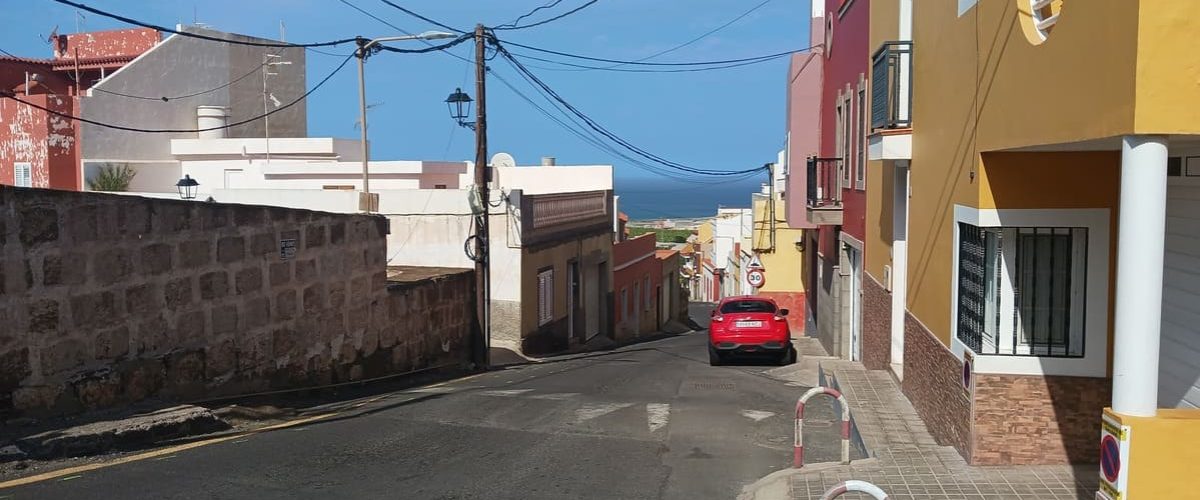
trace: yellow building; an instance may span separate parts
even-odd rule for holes
[[[1111,479],[1102,477],[1102,492],[1112,498],[1174,498],[1183,493],[1183,471],[1197,459],[1200,394],[1200,94],[1200,55],[1191,44],[1200,25],[1200,2],[1151,0],[960,0],[956,2],[872,1],[871,42],[879,48],[870,80],[875,104],[869,141],[867,272],[888,289],[863,291],[887,296],[892,304],[885,349],[904,390],[939,442],[952,445],[973,464],[1098,462],[1102,411],[1112,406],[1104,428],[1120,438],[1104,442],[1138,461],[1124,460]],[[1192,439],[1185,443],[1163,438],[1171,434]]]
[[[774,299],[780,307],[789,309],[788,323],[793,334],[800,335],[804,330],[806,300],[802,273],[803,265],[803,230],[791,228],[786,222],[784,201],[781,195],[775,195],[773,202],[769,194],[754,194],[751,199],[754,218],[751,247],[754,256],[762,267],[766,278],[762,286],[752,293]]]

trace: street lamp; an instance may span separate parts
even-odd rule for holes
[[[363,188],[363,195],[360,199],[360,209],[367,212],[371,211],[372,207],[369,186],[369,156],[367,138],[367,127],[364,64],[366,59],[374,48],[383,42],[414,40],[431,40],[453,38],[457,36],[448,32],[427,31],[416,35],[410,35],[375,38],[370,40],[360,37],[355,40],[358,46],[355,55],[358,60],[358,73],[360,105],[361,143]]]
[[[189,175],[185,174],[185,176],[178,181],[176,185],[179,195],[181,199],[188,200],[194,199],[196,196],[196,191],[199,184],[196,180],[192,179]]]
[[[475,123],[466,120],[470,117],[472,98],[467,94],[462,92],[461,88],[456,88],[455,92],[450,94],[445,101],[447,104],[450,115],[459,125],[474,130],[475,128]]]

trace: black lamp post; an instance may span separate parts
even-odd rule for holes
[[[471,112],[471,105],[473,101],[469,95],[461,91],[461,88],[456,88],[455,92],[449,95],[446,101],[450,115],[461,126],[474,130],[476,126],[474,122],[467,121]]]
[[[196,180],[192,179],[190,175],[186,175],[178,181],[176,185],[179,195],[181,199],[190,200],[195,198],[197,194],[196,192],[199,184]]]

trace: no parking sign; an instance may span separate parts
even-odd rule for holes
[[[1130,435],[1130,427],[1122,424],[1104,414],[1100,443],[1100,490],[1097,494],[1097,499],[1114,500],[1127,500],[1127,495],[1129,443]]]

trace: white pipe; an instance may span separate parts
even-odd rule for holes
[[[1122,142],[1121,174],[1114,346],[1112,407],[1115,412],[1132,416],[1155,416],[1157,406],[1164,253],[1167,168],[1167,139],[1163,136],[1125,136]]]

